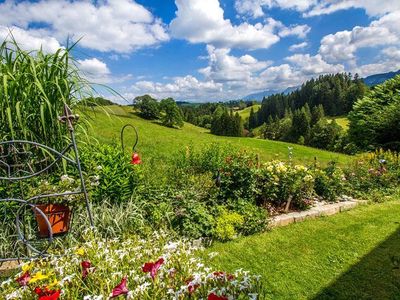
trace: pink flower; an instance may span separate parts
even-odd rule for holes
[[[82,270],[82,279],[84,279],[88,276],[91,266],[91,265],[90,261],[83,261],[81,262]]]
[[[45,287],[44,289],[37,287],[36,287],[34,291],[38,296],[39,297],[38,300],[55,300],[59,299],[61,292],[60,290],[50,290]]]
[[[160,259],[153,263],[154,262],[148,262],[143,265],[142,270],[142,271],[146,273],[150,272],[150,274],[153,280],[154,280],[156,276],[159,269],[164,262],[164,260],[165,259],[161,258]]]
[[[26,271],[25,273],[18,278],[16,279],[17,283],[21,286],[26,286],[29,282],[31,278],[29,271]]]
[[[129,291],[126,285],[127,283],[127,277],[124,277],[121,281],[112,291],[111,298],[113,298],[117,297],[121,295],[125,295],[128,294]]]
[[[228,300],[228,298],[224,296],[217,296],[216,294],[212,293],[210,294],[209,294],[207,299],[210,300]]]
[[[139,157],[138,153],[134,152],[132,155],[131,162],[129,162],[133,165],[137,165],[142,163],[140,156]]]

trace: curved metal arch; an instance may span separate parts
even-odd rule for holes
[[[36,172],[29,175],[17,177],[1,177],[0,175],[0,180],[4,180],[17,181],[28,179],[39,175],[45,172],[55,165],[58,162],[62,159],[64,159],[71,163],[77,165],[76,161],[73,160],[64,154],[71,149],[73,145],[71,144],[67,145],[61,152],[42,144],[36,142],[21,140],[16,140],[12,141],[8,141],[0,142],[0,146],[7,145],[16,145],[14,144],[25,145],[24,144],[36,146],[44,149],[58,156],[49,164],[44,168]],[[0,159],[0,163],[6,166],[8,169],[9,176],[10,174],[10,170],[12,166],[1,160]]]
[[[139,140],[139,137],[137,129],[133,125],[129,124],[127,124],[123,126],[121,130],[120,137],[122,150],[123,152],[125,148],[124,145],[124,132],[127,127],[130,127],[134,129],[135,133],[135,142],[132,148],[132,152],[134,152]]]

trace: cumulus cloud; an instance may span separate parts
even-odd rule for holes
[[[80,44],[84,47],[101,51],[111,51],[127,53],[144,46],[154,46],[169,39],[165,26],[160,19],[154,17],[146,8],[132,0],[106,0],[95,3],[87,1],[51,0],[40,0],[35,2],[25,1],[7,1],[0,4],[0,25],[7,26],[17,26],[29,31],[33,24],[45,24],[40,30],[43,36],[53,36],[59,41],[64,41],[69,37],[76,39],[82,38]]]
[[[206,67],[198,71],[205,76],[208,80],[212,80],[216,82],[236,82],[245,84],[252,79],[253,75],[267,67],[272,62],[266,61],[259,61],[252,56],[247,54],[239,57],[236,57],[230,54],[230,49],[217,49],[214,47],[209,45],[207,46],[209,65]]]
[[[356,57],[355,55],[357,50],[361,48],[392,45],[400,43],[400,11],[395,11],[384,16],[377,20],[372,22],[369,26],[365,27],[356,26],[350,31],[341,31],[334,34],[330,34],[324,37],[321,41],[319,52],[326,61],[331,62],[342,62],[347,61],[354,65]]]
[[[222,97],[222,93],[223,91],[221,83],[217,83],[211,80],[209,81],[200,81],[193,76],[189,75],[182,77],[176,77],[171,83],[164,83],[149,81],[139,81],[134,84],[131,92],[127,93],[128,97],[133,98],[138,95],[149,94],[156,98],[160,99],[168,97],[172,97],[179,100],[211,100],[216,98],[214,97]]]
[[[290,46],[289,49],[289,51],[293,51],[292,52],[304,49],[305,48],[309,45],[308,44],[307,42],[304,42],[296,44]]]
[[[342,10],[353,8],[357,8],[364,9],[369,16],[381,16],[392,11],[400,9],[400,1],[396,0],[315,0],[299,0],[295,1],[291,0],[235,0],[235,8],[239,14],[252,16],[254,18],[258,18],[265,15],[265,11],[272,8],[291,9],[303,13],[303,16],[308,17],[329,14]]]
[[[53,53],[62,48],[58,41],[55,38],[45,34],[39,30],[25,30],[14,26],[8,27],[0,25],[0,40],[10,40],[14,39],[19,45],[23,49],[28,51],[37,50],[41,48],[46,53]]]
[[[273,33],[273,27],[268,24],[264,24],[258,23],[254,25],[245,22],[237,26],[232,24],[230,20],[224,19],[224,12],[220,5],[218,0],[176,0],[177,9],[175,19],[171,21],[170,28],[173,37],[186,39],[192,43],[207,43],[222,48],[243,48],[250,49],[267,48],[279,41],[279,36]]]
[[[308,9],[318,1],[314,0],[298,0],[294,1],[290,0],[235,0],[235,8],[239,14],[247,15],[251,16],[255,18],[261,17],[265,15],[263,8],[269,9],[277,7],[284,9],[293,9],[299,11],[304,11]]]

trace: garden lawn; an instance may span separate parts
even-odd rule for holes
[[[164,127],[156,122],[143,119],[134,114],[131,107],[125,106],[110,106],[105,108],[109,114],[104,113],[103,108],[95,108],[95,112],[85,110],[84,115],[90,119],[91,126],[88,130],[89,135],[96,138],[99,142],[108,143],[115,141],[119,143],[119,133],[123,125],[128,124],[134,125],[138,130],[140,138],[137,149],[142,156],[143,160],[154,160],[163,164],[167,163],[179,151],[190,145],[197,149],[208,146],[212,143],[219,143],[222,145],[229,145],[234,148],[247,150],[259,154],[262,161],[274,159],[287,160],[288,156],[288,147],[293,147],[293,156],[294,160],[305,164],[313,162],[315,156],[320,162],[325,164],[332,160],[336,160],[341,164],[345,164],[351,161],[351,156],[288,143],[250,138],[226,137],[217,136],[210,134],[208,130],[186,123],[182,129],[176,129]],[[128,128],[126,131],[126,145],[132,145],[134,138],[134,134],[133,130]]]
[[[400,216],[400,201],[391,201],[383,203],[363,206],[348,212],[274,229],[270,232],[239,239],[228,243],[216,243],[207,252],[219,252],[218,256],[212,259],[213,265],[221,269],[231,271],[238,268],[243,268],[262,275],[264,281],[272,299],[400,299],[400,232],[399,228]]]

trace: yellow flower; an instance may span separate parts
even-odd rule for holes
[[[34,274],[29,282],[30,283],[35,283],[35,282],[49,278],[49,276],[47,275],[42,274],[42,272],[36,272],[38,273]]]
[[[58,286],[58,282],[59,283],[57,279],[54,279],[53,283],[49,284],[48,287],[50,289],[56,286],[57,284]]]
[[[22,264],[22,269],[23,273],[24,273],[31,270],[32,269],[34,265],[32,261],[31,263],[27,263],[23,265]]]
[[[84,248],[80,247],[82,248],[78,248],[75,253],[76,254],[80,256],[82,256],[86,253],[85,252]]]

